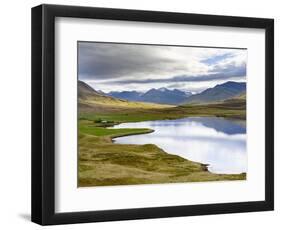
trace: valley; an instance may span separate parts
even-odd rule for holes
[[[229,84],[219,88],[223,88],[222,92],[225,96],[223,101],[216,88],[216,92],[208,90],[208,93],[214,95],[213,100],[204,101],[201,96],[200,102],[194,103],[194,99],[186,103],[186,99],[194,97],[190,95],[178,104],[169,104],[159,103],[157,97],[146,101],[130,101],[118,98],[98,92],[84,82],[78,81],[78,88],[79,133],[78,137],[79,147],[79,165],[78,186],[84,187],[89,186],[118,185],[124,184],[165,183],[195,181],[242,180],[246,178],[246,173],[234,174],[218,174],[209,172],[206,165],[198,162],[194,162],[166,152],[164,150],[153,144],[136,145],[132,144],[118,144],[114,143],[114,138],[124,136],[150,133],[155,130],[147,128],[121,128],[113,129],[109,128],[122,123],[133,122],[165,120],[171,120],[190,117],[219,117],[234,120],[245,121],[246,117],[246,95],[242,85],[241,89],[235,89],[227,90]],[[203,96],[207,93],[202,92]]]

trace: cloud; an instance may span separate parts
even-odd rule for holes
[[[170,68],[167,68],[171,63],[173,68],[181,67],[175,63],[176,61],[171,58],[159,55],[157,52],[162,50],[159,46],[152,49],[148,46],[123,45],[104,43],[79,43],[79,74],[82,79],[102,79],[121,78],[125,76],[138,76],[150,73],[161,73]]]
[[[201,62],[209,65],[218,63],[219,62],[230,57],[233,57],[233,55],[230,51],[229,53],[226,53],[218,55],[213,56],[209,58],[203,59]]]
[[[213,73],[212,72],[208,74],[202,75],[191,76],[185,75],[176,76],[169,78],[164,78],[152,79],[154,78],[146,79],[141,79],[121,80],[112,81],[109,83],[114,84],[127,84],[136,83],[140,84],[159,83],[166,83],[187,82],[201,82],[217,80],[221,80],[233,78],[240,78],[246,75],[246,71],[245,68],[241,67],[242,68],[225,68],[223,72]]]
[[[167,46],[105,43],[87,42],[78,42],[78,69],[79,79],[87,82],[98,87],[102,90],[107,90],[112,87],[129,90],[133,87],[142,89],[147,88],[151,88],[157,84],[159,87],[166,86],[177,83],[181,83],[183,88],[188,86],[191,81],[199,88],[202,88],[203,82],[207,82],[224,81],[235,78],[239,80],[246,77],[246,65],[247,51],[242,49],[229,49]]]

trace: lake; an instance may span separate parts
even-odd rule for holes
[[[119,144],[154,144],[161,148],[168,153],[178,155],[186,159],[206,164],[209,164],[208,168],[210,172],[217,173],[223,173],[227,174],[247,172],[246,134],[246,127],[244,121],[228,120],[223,118],[209,117],[195,117],[172,120],[166,120],[150,121],[130,123],[123,123],[115,126],[112,128],[149,128],[155,131],[152,133],[115,138],[114,141]]]

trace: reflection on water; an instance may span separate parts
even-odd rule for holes
[[[161,148],[168,153],[175,154],[187,159],[207,164],[209,164],[209,171],[216,173],[239,173],[248,171],[247,170],[246,137],[246,130],[245,123],[218,118],[195,117],[197,118],[188,118],[173,120],[150,121],[131,123],[124,123],[116,126],[113,128],[149,128],[154,130],[153,133],[115,138],[115,142],[121,144],[154,144]]]

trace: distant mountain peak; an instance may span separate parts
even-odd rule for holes
[[[156,89],[152,88],[147,91],[143,93],[135,91],[131,91],[111,92],[107,94],[109,95],[120,99],[124,99],[130,101],[134,101],[149,102],[163,104],[171,104],[175,105],[180,104],[186,100],[191,94],[192,93],[187,93],[183,91],[176,89],[171,89],[171,90],[165,87],[161,87]]]
[[[246,83],[245,82],[241,82],[227,81],[227,82],[220,84],[219,84],[214,87],[226,87],[237,88],[237,87],[242,89],[246,87]]]
[[[158,89],[159,91],[163,92],[168,91],[168,89],[164,87],[162,87]]]
[[[216,85],[215,87],[207,89],[198,94],[193,95],[188,98],[185,103],[187,104],[196,103],[212,103],[214,102],[226,100],[232,98],[241,94],[245,92],[246,90],[246,83],[244,82],[239,82],[229,81],[224,83]]]

